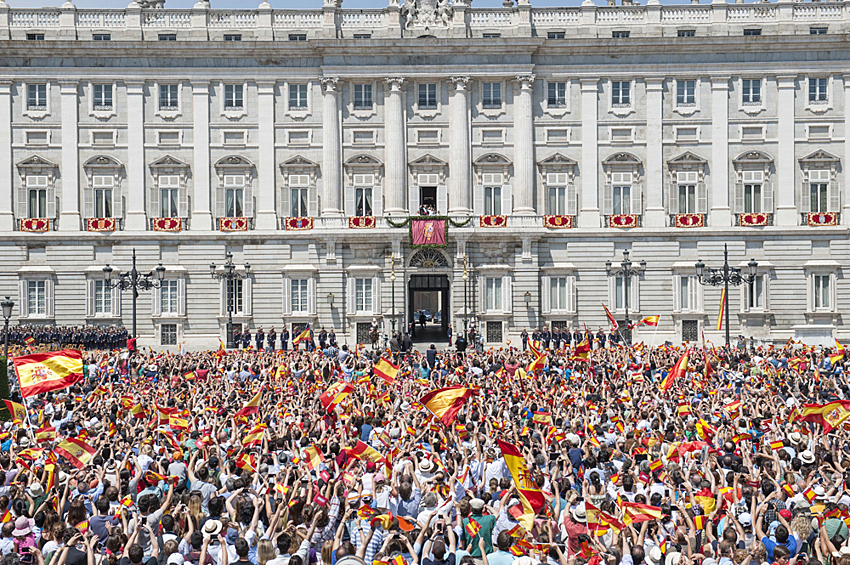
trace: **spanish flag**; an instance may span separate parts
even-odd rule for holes
[[[840,361],[844,358],[845,352],[844,346],[836,340],[836,355],[829,356],[830,361],[831,365],[833,365]]]
[[[83,380],[83,367],[81,351],[75,350],[61,350],[52,352],[38,353],[14,358],[14,366],[18,377],[22,397],[26,398],[33,395],[69,387]]]
[[[247,470],[254,472],[257,470],[256,463],[256,455],[252,453],[242,453],[237,459],[236,463],[237,467],[242,469]]]
[[[530,480],[530,476],[521,452],[515,445],[496,439],[507,466],[516,485],[523,509],[523,513],[516,521],[530,532],[533,527],[535,514],[544,507],[545,501],[542,491],[535,486]]]
[[[383,357],[381,357],[379,361],[374,365],[373,370],[374,374],[380,377],[389,384],[392,384],[399,372],[399,367],[393,364],[388,360]]]
[[[481,528],[481,525],[477,522],[471,517],[470,517],[467,524],[464,527],[464,529],[469,536],[473,538],[477,535]]]
[[[638,523],[646,521],[657,520],[662,519],[662,511],[660,507],[653,506],[637,503],[624,502],[621,504],[624,515],[623,525],[628,525],[632,523]]]
[[[347,448],[344,450],[346,455],[350,457],[375,463],[376,465],[381,464],[387,467],[391,467],[387,459],[376,450],[359,439],[353,448]]]
[[[308,324],[302,332],[298,336],[293,339],[293,345],[297,346],[301,341],[306,340],[312,340],[312,330]]]
[[[264,423],[256,426],[248,432],[242,441],[242,446],[248,447],[262,444],[263,435],[268,426],[268,425]]]
[[[818,423],[822,425],[825,433],[828,433],[846,421],[850,415],[850,400],[839,400],[822,405],[816,404],[804,404],[802,411],[795,421],[802,421]]]
[[[48,426],[37,429],[35,432],[35,439],[37,443],[43,443],[53,441],[55,441],[56,435],[56,428],[51,426]]]
[[[456,417],[461,408],[466,401],[474,393],[471,389],[458,386],[452,386],[434,390],[428,393],[419,400],[420,403],[442,422],[444,426],[449,427]]]
[[[716,330],[719,331],[722,329],[723,323],[723,316],[727,299],[726,291],[725,287],[722,291],[716,326]]]
[[[304,456],[304,460],[309,470],[311,471],[318,467],[324,460],[323,454],[319,451],[315,445],[310,445],[309,447],[305,448],[303,452]]]
[[[660,316],[648,316],[641,319],[638,323],[638,325],[644,325],[652,327],[657,327],[659,322]]]
[[[10,400],[4,400],[4,402],[12,419],[22,422],[26,420],[27,414],[26,407],[22,404],[14,402]]]
[[[686,351],[664,378],[661,384],[661,389],[665,392],[671,388],[677,377],[686,377],[687,371],[689,352]]]
[[[68,438],[57,445],[54,450],[57,454],[65,458],[71,464],[78,469],[82,469],[94,456],[98,451],[78,438]]]
[[[542,411],[538,411],[534,412],[532,420],[533,422],[541,424],[547,424],[552,425],[552,418],[551,413]]]
[[[257,393],[251,400],[246,403],[244,407],[235,413],[235,417],[246,417],[253,414],[257,414],[259,411],[259,406],[262,396],[262,387]]]
[[[585,338],[576,346],[569,360],[574,361],[588,361],[591,349],[587,338]]]
[[[354,387],[348,383],[343,381],[339,381],[330,386],[325,392],[320,395],[320,401],[326,412],[330,412],[347,397],[350,393],[354,391]]]
[[[617,330],[619,326],[616,320],[607,307],[603,302],[602,304],[603,308],[608,319],[613,330]]]
[[[189,426],[189,421],[181,417],[183,415],[177,414],[171,414],[169,417],[169,425],[172,429],[177,430],[187,430]]]
[[[142,419],[146,417],[146,412],[144,408],[143,408],[141,404],[137,404],[130,409],[130,413],[132,414],[134,419]]]

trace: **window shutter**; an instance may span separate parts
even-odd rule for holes
[[[19,317],[24,318],[28,316],[27,284],[27,280],[19,280]]]
[[[290,315],[292,310],[291,301],[291,279],[288,277],[284,277],[282,280],[282,314],[286,316]]]
[[[603,215],[613,215],[613,199],[612,186],[610,182],[606,182],[603,186],[602,205],[602,211]]]
[[[769,273],[765,273],[762,275],[763,285],[763,302],[765,311],[770,311],[770,303],[769,299],[770,295],[769,289],[770,285],[770,277]]]
[[[156,217],[160,217],[161,212],[160,209],[160,195],[159,191],[158,182],[156,182],[154,186],[149,189],[149,217],[155,218]],[[223,203],[222,205],[222,211],[223,209]]]
[[[479,216],[484,215],[484,194],[483,185],[474,185],[473,190],[473,200],[474,215]]]
[[[345,186],[344,189],[344,212],[346,216],[350,217],[355,216],[356,202],[355,198],[356,194],[355,192],[355,188],[351,186]]]
[[[382,315],[381,300],[381,282],[380,277],[376,276],[372,278],[372,300],[373,314],[378,315]]]
[[[244,315],[248,316],[252,316],[252,295],[253,279],[249,277],[249,278],[243,280],[243,311]]]
[[[810,186],[808,181],[804,179],[802,183],[797,185],[797,200],[798,208],[801,213],[807,213],[811,211],[810,190]]]
[[[540,293],[541,299],[541,313],[545,315],[550,313],[551,309],[550,282],[551,284],[551,277],[545,275],[541,277],[541,289]]]
[[[216,187],[215,198],[215,212],[217,218],[221,218],[225,217],[225,191],[223,183],[220,178]]]
[[[447,214],[448,208],[448,196],[447,185],[437,185],[437,213],[443,215]]]
[[[642,200],[642,183],[634,183],[631,188],[631,213],[640,215],[643,213]]]
[[[415,184],[411,184],[408,189],[409,207],[409,215],[416,215],[418,211],[420,200],[419,196],[420,192],[419,186]]]
[[[54,300],[55,292],[54,281],[52,278],[48,278],[45,282],[45,305],[46,317],[50,318],[54,318]]]
[[[185,183],[181,183],[181,185],[178,190],[178,216],[182,218],[187,218],[189,214],[188,213],[188,189],[185,185]],[[198,187],[203,191],[204,187]]]
[[[696,279],[692,277],[688,277],[689,281],[689,292],[690,296],[691,308],[694,311],[701,312],[702,310],[700,291],[701,286],[697,283]]]
[[[50,220],[56,218],[56,198],[55,187],[53,183],[49,183],[46,193],[46,208],[47,216]]]
[[[289,186],[285,186],[280,189],[280,194],[276,204],[278,204],[277,211],[278,218],[282,218],[290,216],[291,208],[290,199],[290,190],[291,190]]]
[[[502,300],[502,311],[505,313],[512,313],[512,301],[513,297],[511,281],[511,275],[504,275],[502,278],[502,289],[503,293]]]
[[[83,214],[84,218],[93,218],[95,214],[94,209],[94,189],[90,186],[85,186],[83,190],[84,201]]]
[[[566,193],[566,209],[565,211],[567,215],[576,216],[577,214],[577,192],[576,187],[574,183],[567,184]]]
[[[681,311],[682,307],[681,302],[681,275],[673,275],[673,311],[677,312]]]
[[[486,283],[487,277],[482,276],[478,278],[479,309],[479,311],[483,313],[487,313],[486,300]],[[470,308],[470,312],[474,312],[474,306]]]
[[[181,277],[177,280],[178,300],[178,316],[186,316],[187,291],[187,282],[185,277]]]
[[[767,213],[772,213],[774,210],[774,205],[773,182],[764,182],[763,187],[763,211]]]
[[[707,203],[707,188],[705,182],[699,182],[697,185],[697,213],[706,214],[708,210]]]
[[[631,300],[629,306],[629,310],[635,312],[640,312],[640,292],[639,276],[634,276],[630,278],[631,286]]]
[[[23,184],[17,188],[17,194],[18,199],[17,206],[17,212],[18,218],[28,218],[28,199],[27,188]]]
[[[111,288],[112,302],[112,312],[113,316],[117,317],[121,317],[121,292],[120,288]]]
[[[152,304],[151,310],[153,316],[159,316],[162,314],[161,307],[161,295],[162,293],[161,288],[155,288],[151,294]],[[222,313],[226,315],[226,311]]]
[[[829,276],[830,306],[829,310],[834,312],[836,309],[837,292],[836,291],[837,283],[836,285],[837,280],[836,273],[832,272]],[[52,317],[52,311],[51,314]]]
[[[227,307],[227,285],[225,279],[220,282],[220,316],[228,316]]]
[[[347,309],[348,313],[352,314],[356,312],[356,308],[355,295],[356,291],[355,287],[356,283],[356,279],[352,277],[346,278],[346,299]]]
[[[243,211],[246,218],[254,218],[254,208],[255,210],[254,202],[253,185],[251,182],[247,182],[244,188],[243,196],[244,198],[244,207]]]
[[[86,317],[91,317],[95,315],[95,281],[92,279],[86,279]]]
[[[668,214],[678,214],[679,212],[678,184],[670,182],[666,183],[668,199]]]
[[[319,216],[319,211],[318,196],[316,187],[309,187],[308,190],[308,209],[307,211],[309,216],[314,217]]]
[[[618,310],[616,294],[616,277],[612,276],[608,276],[608,301],[611,305],[611,310],[613,311]]]
[[[840,212],[840,183],[835,181],[829,183],[828,188],[828,211],[833,212]]]
[[[744,207],[744,198],[743,183],[735,183],[734,187],[733,202],[733,213],[739,214],[743,213]]]
[[[317,282],[314,276],[307,279],[308,291],[308,313],[311,315],[316,315],[317,309]]]
[[[383,216],[383,196],[382,187],[379,183],[373,186],[373,214],[375,217],[379,217]]]
[[[113,190],[113,217],[118,218],[123,218],[123,200],[122,191],[120,186],[116,186]]]
[[[569,276],[567,279],[568,284],[567,293],[567,308],[569,312],[576,312],[576,276]]]
[[[501,211],[503,215],[512,215],[512,185],[506,184],[502,185],[501,192]]]

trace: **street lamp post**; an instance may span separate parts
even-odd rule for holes
[[[631,345],[631,336],[629,314],[629,298],[631,289],[630,280],[632,276],[639,276],[642,271],[646,269],[646,263],[644,260],[640,261],[640,270],[632,269],[632,262],[629,258],[630,250],[623,250],[623,259],[618,270],[612,270],[612,262],[609,260],[605,263],[608,276],[621,277],[624,279],[623,304],[624,305],[625,317],[624,321],[626,326],[628,339],[623,335],[626,345]]]
[[[464,263],[464,267],[462,276],[464,283],[464,339],[466,339],[466,334],[468,330],[468,303],[467,299],[468,277],[467,257],[464,253],[463,259]]]
[[[724,308],[725,326],[725,334],[726,346],[729,347],[730,343],[730,324],[729,320],[730,316],[729,303],[729,285],[738,286],[744,283],[751,285],[753,284],[757,272],[758,264],[753,258],[747,264],[748,270],[748,274],[742,276],[740,268],[730,267],[728,261],[728,252],[727,245],[724,243],[724,264],[722,268],[716,269],[709,268],[700,260],[695,264],[695,268],[698,281],[701,285],[718,286],[723,285],[726,298]]]
[[[248,279],[250,275],[251,265],[246,261],[244,268],[244,273],[238,272],[233,262],[233,257],[231,252],[226,253],[226,260],[221,273],[217,272],[217,268],[214,262],[210,264],[210,272],[211,276],[214,280],[225,281],[225,293],[227,304],[228,319],[226,332],[227,334],[227,348],[231,349],[235,348],[232,329],[232,315],[234,306],[235,292],[231,292],[230,286],[234,281]],[[332,306],[332,297],[331,300],[331,308]]]
[[[394,255],[391,255],[391,273],[390,277],[391,285],[392,316],[392,328],[394,334],[396,330],[396,312],[395,289],[395,284],[396,278],[394,266]]]
[[[128,272],[122,273],[118,272],[118,279],[113,281],[112,278],[113,270],[108,264],[103,268],[104,280],[109,288],[118,288],[122,291],[128,290],[132,290],[132,337],[137,337],[137,301],[139,290],[150,290],[154,288],[160,288],[166,270],[160,262],[154,270],[147,273],[140,273],[136,267],[136,257],[135,248],[133,248],[132,259],[132,269]]]
[[[2,308],[2,315],[4,319],[4,358],[8,363],[9,339],[9,322],[14,304],[15,303],[7,295],[4,300],[0,304],[0,308]]]

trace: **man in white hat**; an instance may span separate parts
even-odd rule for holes
[[[575,556],[581,549],[578,536],[582,534],[587,534],[587,519],[585,502],[581,502],[571,509],[569,513],[564,513],[564,519],[561,527],[568,537],[568,556]],[[571,504],[575,502],[578,494],[574,493],[570,501]]]

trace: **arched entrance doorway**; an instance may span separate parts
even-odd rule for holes
[[[411,258],[409,266],[407,314],[405,318],[408,324],[412,323],[416,326],[411,336],[414,342],[437,342],[446,340],[446,333],[451,321],[449,266],[448,259],[440,251],[433,249],[420,249]],[[426,322],[422,325],[423,316]]]

